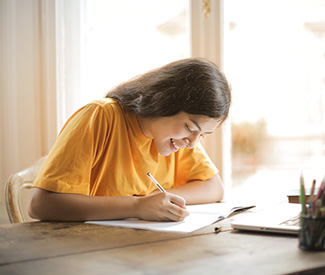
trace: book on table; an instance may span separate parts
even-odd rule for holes
[[[186,207],[191,214],[183,220],[185,221],[175,222],[166,222],[148,221],[135,218],[131,218],[122,220],[92,221],[88,221],[85,223],[93,224],[109,226],[115,226],[149,230],[166,232],[189,233],[200,229],[217,222],[225,219],[236,213],[255,207],[255,205],[239,206],[235,206],[228,203],[210,203],[212,204],[189,205]]]

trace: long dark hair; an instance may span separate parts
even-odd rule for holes
[[[161,117],[172,116],[182,111],[189,114],[202,115],[214,118],[219,118],[222,122],[227,118],[231,101],[231,94],[229,85],[225,77],[220,71],[216,65],[210,61],[202,58],[189,58],[170,63],[160,68],[150,71],[146,73],[119,85],[107,93],[106,97],[113,98],[119,101],[124,107],[138,115],[145,117]]]

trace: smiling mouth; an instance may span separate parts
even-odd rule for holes
[[[170,139],[172,144],[176,151],[177,150],[180,148],[180,147],[176,145],[172,137],[171,139]]]

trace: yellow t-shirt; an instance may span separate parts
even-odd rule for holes
[[[106,98],[92,102],[80,109],[71,116],[61,131],[33,186],[55,192],[84,194],[94,196],[119,196],[146,195],[157,188],[146,175],[149,171],[165,189],[182,185],[192,180],[205,180],[215,175],[218,171],[205,152],[200,143],[193,149],[184,148],[166,157],[159,154],[153,140],[144,136],[137,121],[135,114],[127,110],[116,100]]]

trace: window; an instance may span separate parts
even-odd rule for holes
[[[130,0],[109,1],[103,0],[88,0],[72,1],[58,0],[56,4],[57,18],[57,81],[58,89],[57,93],[58,107],[58,133],[65,122],[73,112],[90,101],[104,96],[112,87],[137,75],[175,60],[190,57],[189,10],[189,0],[174,1],[170,0],[161,0],[157,1],[143,0],[134,1]]]
[[[286,199],[287,190],[299,188],[300,169],[303,169],[306,187],[310,187],[314,177],[319,185],[325,173],[325,53],[325,1],[255,0],[242,1],[238,0],[228,0],[224,2],[225,20],[225,57],[224,62],[225,72],[232,86],[233,96],[233,105],[231,111],[232,145],[232,179],[233,191],[242,197],[253,196],[264,200]]]
[[[112,87],[137,75],[175,60],[190,57],[189,12],[189,4],[188,0],[175,1],[171,0],[150,1],[146,0],[121,0],[117,1],[95,0],[86,0],[84,31],[85,43],[84,52],[82,85],[83,93],[82,103],[86,103],[90,100],[103,96]]]

